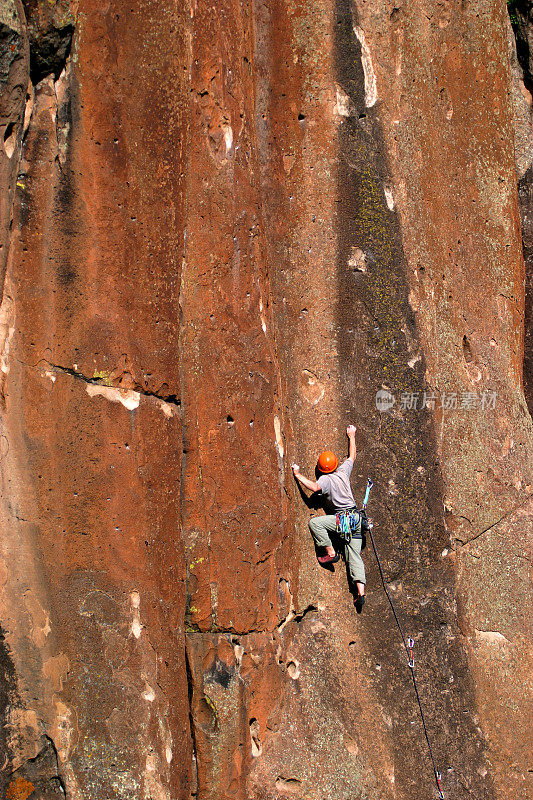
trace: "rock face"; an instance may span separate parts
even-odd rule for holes
[[[533,39],[533,7],[522,0],[515,0],[509,5],[512,29],[509,33],[511,66],[513,77],[512,88],[515,113],[515,150],[517,167],[519,198],[526,280],[525,290],[525,331],[524,382],[525,396],[531,414],[533,410],[533,223],[533,144],[532,139],[533,121],[533,77],[532,73],[533,55],[532,47]]]
[[[509,50],[507,6],[493,0],[462,2],[347,0],[193,3],[12,0],[1,13],[1,256],[5,268],[1,313],[1,686],[3,794],[6,798],[128,799],[425,798],[437,793],[410,673],[372,552],[365,551],[369,599],[362,615],[355,614],[344,571],[319,569],[306,524],[314,510],[293,484],[291,461],[309,475],[323,446],[343,452],[348,422],[358,426],[358,455],[352,483],[359,503],[369,474],[375,483],[371,506],[377,544],[402,626],[415,640],[416,674],[445,797],[526,800],[528,788],[528,542],[532,517],[532,426],[524,396],[524,274],[515,152],[515,120],[523,221],[528,219],[532,167],[527,167],[528,111],[513,104],[520,78]],[[391,392],[395,404],[378,411],[376,392]]]

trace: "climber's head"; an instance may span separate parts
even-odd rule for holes
[[[318,460],[317,465],[318,470],[323,473],[330,473],[334,472],[337,468],[338,464],[338,460],[334,453],[327,450],[322,452],[319,456]]]

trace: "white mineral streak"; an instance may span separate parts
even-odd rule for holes
[[[144,783],[145,797],[154,800],[170,800],[170,794],[168,788],[163,785],[159,771],[159,762],[157,756],[151,752],[146,755],[146,759],[144,777]]]
[[[359,247],[352,247],[351,249],[350,256],[348,261],[348,265],[357,271],[366,274],[367,272],[367,262],[365,254]]]
[[[151,686],[145,681],[145,690],[142,695],[144,700],[148,702],[152,702],[154,701],[156,696],[155,692]]]
[[[348,95],[341,87],[337,86],[336,89],[336,112],[339,116],[348,117],[353,113],[352,103]]]
[[[0,308],[0,368],[3,373],[7,374],[9,370],[8,356],[9,356],[10,343],[15,330],[14,319],[14,304],[9,292],[5,289],[1,307]]]
[[[74,739],[74,728],[72,722],[73,712],[66,704],[55,698],[55,714],[50,730],[52,739],[56,748],[59,762],[64,763],[68,761],[71,751]]]
[[[295,659],[293,659],[287,663],[287,671],[292,680],[296,680],[300,677],[300,671],[299,662]]]
[[[274,426],[276,445],[280,456],[283,460],[284,454],[284,448],[283,439],[281,433],[281,426],[280,421],[278,416],[274,416]]]
[[[175,415],[175,411],[174,407],[170,404],[164,401],[158,401],[158,404],[163,413],[166,417],[171,418]]]
[[[266,319],[264,313],[264,307],[263,302],[261,297],[259,300],[259,308],[261,320],[262,329],[265,334],[267,330],[267,326]]]
[[[370,52],[364,32],[361,28],[354,26],[353,30],[361,46],[361,58],[364,74],[365,96],[365,106],[372,107],[378,99],[376,77],[374,71]]]
[[[476,638],[482,641],[486,642],[490,644],[494,644],[509,643],[509,640],[505,636],[498,632],[493,631],[489,631],[475,630]]]
[[[226,124],[222,124],[221,128],[223,132],[227,154],[231,150],[233,143],[233,131],[230,125]]]
[[[136,639],[140,638],[142,630],[142,625],[140,619],[140,596],[138,592],[135,591],[130,594],[130,598],[132,607],[132,612],[133,618],[131,626],[131,632]]]
[[[90,397],[101,396],[112,402],[120,403],[126,408],[131,411],[138,408],[140,400],[140,393],[132,390],[128,390],[103,386],[96,384],[89,383],[85,388]]]

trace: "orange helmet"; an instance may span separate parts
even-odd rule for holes
[[[319,470],[323,473],[329,473],[334,472],[337,468],[338,464],[338,460],[334,453],[326,450],[322,452],[319,456],[317,465]]]

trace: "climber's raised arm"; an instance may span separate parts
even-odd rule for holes
[[[349,451],[348,458],[355,462],[356,454],[356,446],[355,442],[356,426],[350,424],[347,428],[347,435],[349,439]]]
[[[309,479],[300,473],[300,469],[297,464],[293,464],[292,467],[294,476],[298,481],[299,483],[312,492],[316,492],[320,490],[320,486],[316,481]]]

